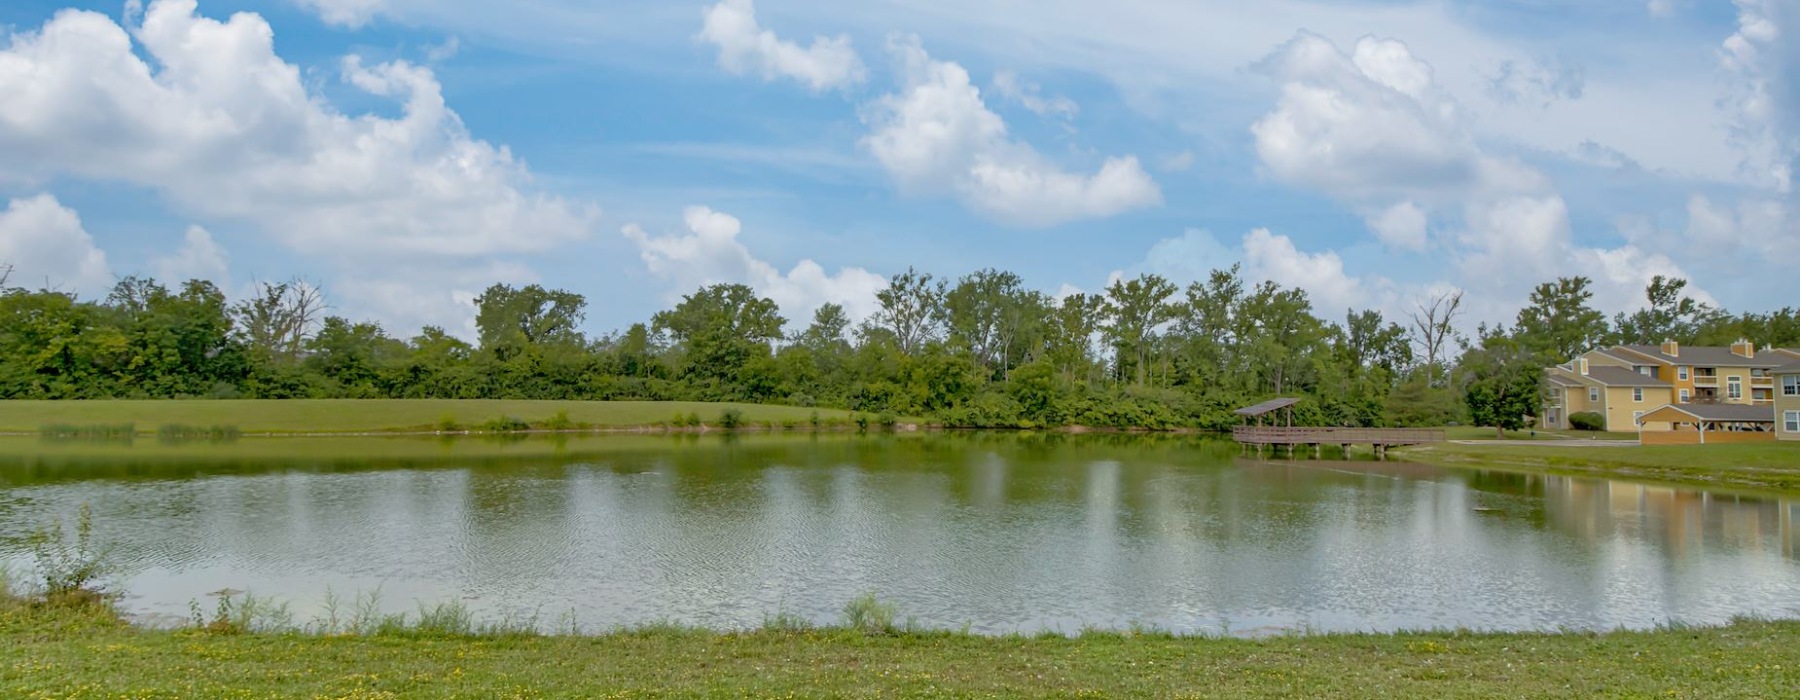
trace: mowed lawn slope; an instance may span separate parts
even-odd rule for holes
[[[1401,459],[1451,466],[1510,469],[1631,478],[1697,486],[1730,486],[1800,491],[1800,442],[1706,445],[1572,447],[1543,442],[1508,444],[1440,444],[1405,449],[1397,453]]]
[[[751,423],[809,421],[815,410],[822,420],[849,419],[848,411],[780,406],[685,402],[621,402],[490,400],[292,399],[288,400],[0,401],[0,432],[32,432],[46,426],[134,425],[139,432],[154,432],[163,425],[232,426],[246,433],[320,433],[434,430],[446,420],[471,428],[491,420],[508,417],[539,425],[564,411],[571,423],[598,428],[647,426],[667,422],[679,415],[693,414],[709,425],[718,423],[727,408],[741,411],[743,420]]]

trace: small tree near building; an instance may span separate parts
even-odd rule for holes
[[[1501,328],[1490,332],[1483,329],[1480,346],[1468,349],[1462,360],[1466,401],[1473,425],[1496,428],[1496,437],[1504,437],[1504,431],[1524,429],[1537,414],[1542,398],[1543,371],[1533,352],[1515,340]]]

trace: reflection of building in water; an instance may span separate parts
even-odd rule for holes
[[[1755,552],[1778,550],[1785,557],[1800,560],[1800,499],[1740,496],[1674,488],[1554,476],[1545,478],[1545,505],[1548,522],[1554,528],[1589,543],[1624,535],[1644,538],[1662,546],[1672,559],[1679,560],[1713,547]]]

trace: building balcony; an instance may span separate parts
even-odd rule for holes
[[[1715,387],[1719,386],[1719,381],[1717,376],[1694,376],[1693,381],[1694,385],[1698,387]]]
[[[1774,387],[1774,379],[1771,377],[1752,377],[1751,382],[1752,386],[1763,387]]]

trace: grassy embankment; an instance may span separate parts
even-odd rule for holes
[[[1441,444],[1408,448],[1395,452],[1397,458],[1447,466],[1555,473],[1569,475],[1615,477],[1701,487],[1727,487],[1800,491],[1800,443],[1778,443],[1668,446],[1575,447],[1540,444]]]
[[[48,426],[106,426],[131,425],[140,433],[154,433],[162,426],[230,426],[247,434],[317,434],[387,432],[431,432],[446,428],[477,429],[494,420],[511,419],[536,427],[597,430],[637,428],[667,424],[679,417],[695,416],[708,426],[717,426],[727,410],[736,410],[748,427],[787,423],[809,425],[815,413],[823,421],[841,425],[850,423],[854,414],[841,410],[746,404],[679,402],[620,402],[489,400],[302,400],[0,401],[0,432],[30,433]],[[568,424],[558,426],[559,414]]]
[[[1546,430],[1522,430],[1520,431],[1505,431],[1500,439],[1518,441],[1550,441],[1575,439],[1584,440],[1637,441],[1639,437],[1638,433],[1618,432],[1556,431]],[[1444,429],[1448,440],[1497,440],[1495,429],[1489,428],[1466,426],[1457,426]]]
[[[414,627],[359,634],[247,633],[228,627],[159,631],[124,626],[104,608],[52,606],[0,599],[0,695],[11,698],[421,698],[786,697],[1291,697],[1388,698],[1584,697],[1781,698],[1800,685],[1800,623],[1743,621],[1724,628],[1590,634],[1430,634],[1298,636],[1251,640],[1120,633],[998,638],[874,628],[807,629],[776,625],[761,631],[731,634],[664,628],[592,636],[468,635]]]

